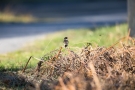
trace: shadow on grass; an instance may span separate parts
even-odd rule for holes
[[[20,75],[16,74],[18,73],[12,72],[6,71],[8,72],[0,72],[0,89],[4,90],[2,88],[10,89],[8,88],[12,89],[10,88],[15,89],[19,89],[19,90],[23,88],[24,88],[25,84],[26,86],[26,81],[24,77]]]

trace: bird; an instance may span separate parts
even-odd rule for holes
[[[68,37],[64,37],[64,41],[63,41],[65,48],[68,46],[69,40],[68,42]]]

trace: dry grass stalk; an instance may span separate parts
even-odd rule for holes
[[[101,85],[100,83],[97,75],[94,67],[92,63],[92,62],[93,61],[89,62],[88,66],[91,70],[92,71],[93,79],[95,82],[97,89],[98,90],[102,90]]]
[[[28,64],[32,57],[31,55],[27,62],[23,70],[21,71],[24,72],[25,72],[25,70]]]

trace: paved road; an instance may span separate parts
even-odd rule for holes
[[[41,17],[54,18],[52,19],[56,18],[57,19],[52,22],[39,23],[21,24],[12,24],[14,23],[8,24],[0,24],[0,53],[3,54],[9,52],[11,52],[20,48],[27,44],[28,42],[45,37],[46,34],[62,30],[74,28],[93,28],[98,26],[109,25],[113,25],[117,23],[127,22],[126,3],[124,2],[114,2],[112,3],[99,3],[95,5],[95,3],[87,3],[71,4],[70,3],[70,7],[66,7],[69,6],[68,4],[64,5],[51,5],[47,6],[41,5],[37,6],[37,8],[34,7],[34,10],[28,10],[33,8],[33,6],[28,6],[30,7],[29,9],[27,5],[24,6],[26,7],[20,6],[19,5],[18,7],[23,9],[17,10],[19,9],[14,9],[18,6],[13,7],[12,9],[16,11],[13,12],[23,13],[27,13],[29,11],[33,15],[37,17]],[[38,10],[41,8],[42,6],[42,10]],[[40,12],[40,13],[36,13],[36,12]],[[48,8],[48,9],[45,8],[49,7]],[[81,6],[82,8],[79,7]],[[64,11],[67,10],[66,12]]]

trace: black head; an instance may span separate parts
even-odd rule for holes
[[[68,37],[64,37],[64,39],[68,39]]]

